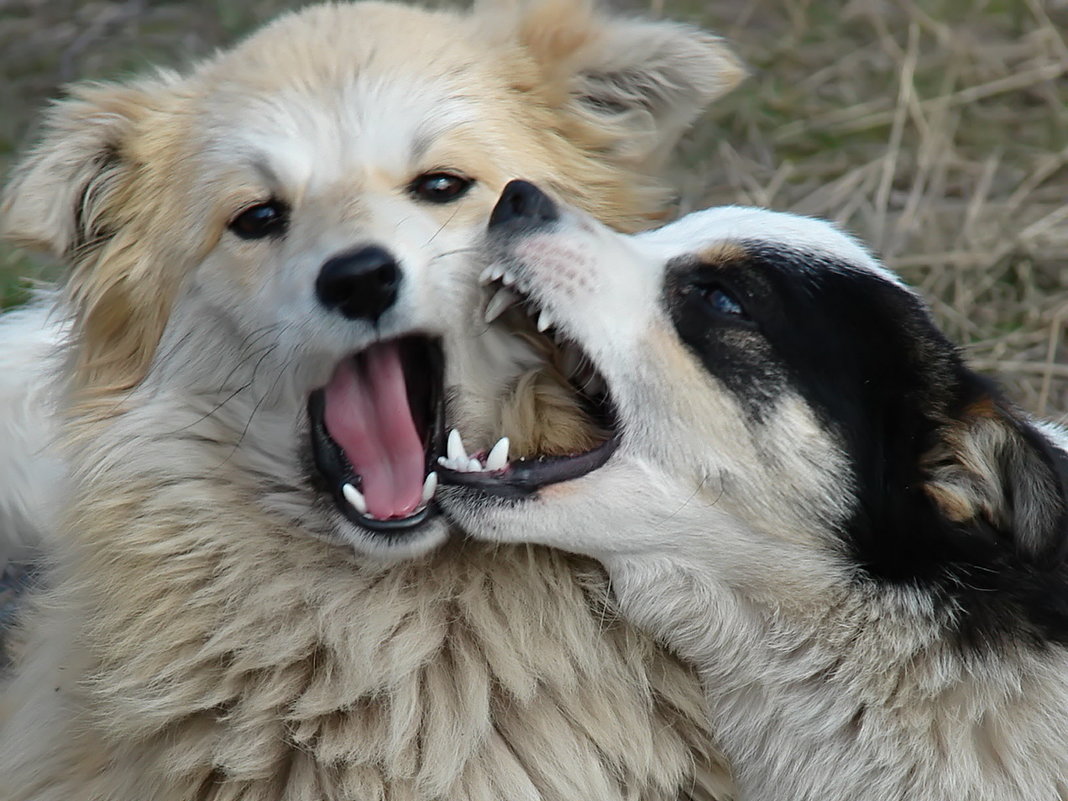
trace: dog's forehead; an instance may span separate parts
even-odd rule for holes
[[[315,89],[287,86],[262,94],[243,97],[231,103],[216,101],[211,111],[219,128],[209,143],[209,152],[223,163],[245,162],[267,165],[281,183],[314,189],[314,183],[327,183],[349,175],[354,170],[405,173],[424,158],[445,134],[455,134],[479,121],[479,107],[472,99],[431,78],[387,81],[355,76],[352,81],[340,86]]]
[[[758,253],[765,260],[771,255],[781,256],[775,260],[793,270],[833,269],[866,272],[899,286],[904,286],[899,276],[884,267],[856,240],[829,222],[787,213],[754,208],[727,206],[692,213],[662,228],[639,235],[634,241],[641,250],[669,264],[681,265],[739,263]]]
[[[302,183],[356,166],[403,171],[428,152],[439,137],[466,128],[494,112],[492,79],[472,48],[467,30],[453,17],[405,7],[374,4],[317,7],[286,17],[206,66],[199,76],[202,88],[199,108],[204,120],[209,153],[228,163],[253,161],[270,166],[280,179]]]

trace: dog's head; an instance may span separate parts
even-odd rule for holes
[[[879,583],[927,587],[959,600],[962,609],[998,615],[984,596],[1006,598],[1007,587],[1028,586],[1027,611],[1034,626],[1048,612],[1067,631],[1062,589],[1041,598],[1063,576],[1068,533],[1068,455],[967,367],[935,326],[922,300],[850,238],[827,223],[769,211],[729,207],[695,213],[658,231],[627,238],[553,201],[533,185],[518,183],[507,188],[488,228],[487,298],[508,290],[517,304],[497,324],[543,340],[580,397],[607,430],[602,443],[574,457],[526,460],[467,472],[450,463],[442,478],[461,487],[445,494],[445,506],[477,537],[539,542],[575,550],[611,562],[681,564],[772,597],[806,573],[849,582],[861,576]]]
[[[664,195],[650,176],[665,150],[705,105],[736,82],[740,70],[719,40],[687,26],[608,17],[584,1],[544,0],[477,8],[471,13],[434,12],[384,3],[318,6],[284,17],[246,41],[184,75],[165,73],[138,82],[78,86],[48,114],[42,141],[15,171],[2,208],[4,232],[21,242],[50,249],[69,263],[68,300],[74,323],[70,374],[75,419],[95,422],[132,408],[171,406],[171,429],[230,446],[265,494],[318,533],[374,551],[403,555],[441,541],[445,526],[430,520],[444,396],[442,341],[468,347],[469,251],[504,183],[518,174],[540,180],[617,228],[635,228],[659,209]],[[458,357],[456,369],[479,362]]]

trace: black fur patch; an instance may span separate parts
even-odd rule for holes
[[[936,327],[925,305],[916,296],[880,276],[810,254],[791,252],[761,243],[740,243],[744,254],[718,264],[670,265],[665,296],[679,336],[758,421],[768,402],[787,389],[800,394],[839,441],[853,464],[856,506],[842,534],[858,564],[860,579],[927,589],[958,611],[958,631],[962,644],[976,645],[1009,639],[1068,642],[1068,458],[1002,400],[995,386],[965,367],[956,349]],[[1060,509],[1045,532],[1013,530],[1030,524],[1025,518],[999,527],[985,519],[958,523],[949,520],[924,490],[923,459],[952,421],[958,420],[976,403],[993,404],[1027,457],[1024,461],[1051,495],[1047,508]],[[701,307],[701,287],[722,286],[742,303],[751,321],[723,320]],[[1038,536],[1042,542],[1030,551],[1020,543]]]
[[[771,291],[756,272],[680,260],[668,265],[665,299],[680,338],[702,362],[707,370],[735,394],[753,422],[759,423],[785,390],[789,389],[785,374],[768,341],[762,336],[758,320],[763,314],[759,300]],[[748,313],[754,305],[760,312],[759,316],[748,314],[744,317],[727,316],[715,310],[706,300],[707,293],[720,288],[730,293]]]

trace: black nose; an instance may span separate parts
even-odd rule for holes
[[[390,253],[378,246],[368,246],[357,250],[344,253],[331,258],[323,264],[316,282],[316,293],[321,303],[328,309],[335,309],[349,319],[363,319],[375,321],[395,302],[402,277],[400,268]]]
[[[558,213],[555,203],[535,185],[525,180],[513,180],[506,185],[491,215],[489,223],[490,228],[510,223],[533,227],[558,220]]]

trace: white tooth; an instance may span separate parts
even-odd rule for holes
[[[438,480],[437,471],[431,471],[427,476],[424,483],[422,491],[422,500],[425,502],[429,502],[433,497],[436,491]]]
[[[505,273],[505,269],[501,264],[496,264],[491,266],[490,271],[490,280],[500,280]]]
[[[486,322],[490,323],[498,317],[519,299],[517,295],[508,289],[500,288],[487,305],[484,317]]]
[[[508,271],[504,271],[501,277],[501,280],[504,285],[509,286],[516,284],[516,276],[512,273]]]
[[[538,332],[543,332],[549,328],[553,323],[551,316],[546,310],[542,310],[538,318],[537,325]]]
[[[480,273],[479,280],[480,284],[489,284],[494,278],[493,274],[494,268],[492,265],[487,267]]]
[[[480,461],[476,458],[470,458],[467,468],[467,472],[480,472],[484,469]]]
[[[367,514],[367,506],[364,496],[352,485],[347,483],[342,486],[343,495],[350,504],[361,514]]]
[[[438,457],[438,464],[446,469],[465,473],[468,461],[466,457],[460,459],[454,459],[443,457]]]
[[[450,461],[457,462],[467,460],[467,455],[462,442],[462,439],[457,429],[452,429],[448,437],[447,446],[447,454]]]
[[[497,471],[502,469],[507,465],[509,445],[509,441],[508,437],[503,437],[493,446],[486,459],[485,466],[485,470],[490,471]]]

